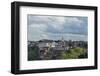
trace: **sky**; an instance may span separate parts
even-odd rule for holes
[[[27,33],[28,37],[28,41],[36,41],[44,39],[57,40],[61,40],[61,39],[63,35],[64,40],[68,40],[87,41],[88,29],[88,17],[74,16],[54,16],[38,15],[34,15],[31,14],[27,15],[27,23],[28,29],[27,27],[28,32]]]

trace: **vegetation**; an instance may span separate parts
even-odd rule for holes
[[[82,58],[87,58],[87,52],[85,48],[82,48],[78,47],[76,48],[72,48],[66,51],[62,52],[60,58],[63,59],[76,59],[79,58],[77,59]]]
[[[37,49],[38,51],[38,47],[36,46],[32,47],[28,47],[28,59],[29,61],[34,60],[38,60],[39,58],[38,59],[39,55]]]
[[[77,47],[76,48],[72,48],[68,50],[64,51],[61,52],[59,56],[56,57],[57,58],[58,57],[58,59],[74,59],[87,58],[87,50],[85,48]],[[28,59],[29,61],[34,60],[40,60],[38,51],[36,51],[40,49],[36,46],[33,47],[28,47]],[[51,53],[50,56],[48,53],[47,57],[51,57]],[[54,58],[53,57],[53,59],[54,59]]]

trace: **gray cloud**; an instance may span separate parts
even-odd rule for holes
[[[88,21],[87,17],[69,17],[65,16],[67,17],[61,16],[63,17],[59,16],[40,16],[28,15],[28,40],[35,40],[44,39],[42,38],[47,39],[45,38],[50,39],[59,39],[60,36],[63,35],[67,37],[64,39],[83,40],[87,40],[87,28],[88,30],[87,19]]]

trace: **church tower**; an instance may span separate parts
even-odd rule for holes
[[[62,35],[61,40],[62,46],[66,51],[65,42],[64,37]]]
[[[64,41],[64,37],[62,35],[61,40],[63,43]]]

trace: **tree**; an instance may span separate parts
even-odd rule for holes
[[[32,47],[28,47],[28,60],[38,60],[39,58],[39,52],[38,54],[39,48],[35,45]]]
[[[86,49],[77,47],[78,48],[74,48],[70,49],[67,51],[62,52],[60,57],[62,58],[60,59],[73,59],[82,58],[86,58],[87,56],[87,54]]]

